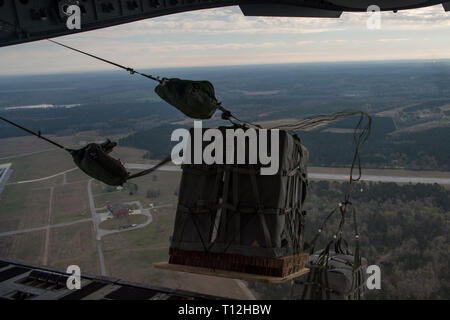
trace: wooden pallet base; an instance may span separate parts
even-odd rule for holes
[[[300,253],[287,256],[278,257],[274,258],[270,257],[248,256],[234,254],[218,253],[199,251],[188,251],[175,248],[170,248],[169,253],[169,264],[183,265],[211,269],[217,269],[240,273],[256,274],[280,278],[283,278],[291,274],[295,274],[305,268],[309,255],[305,253]]]
[[[206,268],[184,265],[172,264],[165,262],[160,262],[158,263],[154,263],[153,267],[160,269],[181,272],[185,272],[209,276],[238,279],[248,281],[253,281],[271,283],[281,283],[288,280],[299,277],[309,272],[309,268],[304,268],[296,272],[291,274],[284,277],[279,277],[269,276],[254,274],[235,272],[224,270]]]

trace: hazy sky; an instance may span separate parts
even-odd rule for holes
[[[248,17],[244,17],[238,7],[230,7],[190,12],[146,20],[109,28],[58,38],[61,42],[103,57],[138,69],[161,67],[251,64],[326,61],[346,61],[400,59],[433,59],[450,58],[450,15],[439,6],[394,13],[390,12],[381,14],[382,30],[369,30],[366,25],[368,13],[344,13],[340,19]],[[0,48],[0,74],[51,73],[55,72],[109,70],[110,66],[64,49],[46,41],[32,43]]]

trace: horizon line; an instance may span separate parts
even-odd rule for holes
[[[374,63],[413,62],[435,62],[450,61],[450,58],[411,58],[409,59],[388,59],[356,60],[338,60],[332,61],[328,60],[320,61],[281,62],[277,63],[256,63],[252,64],[246,63],[240,64],[218,65],[202,65],[155,67],[148,67],[142,68],[139,70],[151,70],[196,69],[215,68],[238,67],[267,66],[297,65],[316,64],[334,64],[369,63]],[[16,74],[12,73],[0,74],[0,78],[8,77],[12,76],[15,77],[28,76],[49,75],[85,74],[101,73],[105,73],[117,71],[124,71],[117,68],[112,68],[110,69],[100,69],[96,71],[92,70],[76,71],[66,71],[43,73],[35,72],[37,73],[24,73]]]

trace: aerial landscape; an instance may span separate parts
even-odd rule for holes
[[[450,0],[357,1],[353,0],[252,0],[80,0],[0,0],[0,300],[155,300],[176,300],[152,309],[152,314],[185,319],[225,318],[243,315],[276,317],[281,311],[311,309],[335,314],[337,309],[298,300],[371,300],[357,305],[385,300],[450,300],[450,40]],[[137,310],[120,306],[123,312],[134,315]]]
[[[427,61],[403,61],[188,68],[176,71],[179,77],[213,81],[220,101],[242,119],[261,122],[277,119],[291,119],[355,108],[363,109],[373,116],[372,135],[362,151],[363,181],[359,182],[354,199],[359,215],[364,258],[383,267],[382,290],[368,293],[371,299],[390,298],[448,298],[450,281],[448,271],[449,252],[448,225],[450,206],[450,142],[450,62],[445,60]],[[167,272],[152,268],[152,263],[168,260],[169,239],[172,234],[181,172],[178,166],[169,166],[117,188],[92,179],[79,170],[65,152],[2,122],[0,126],[0,162],[10,166],[0,196],[0,256],[63,268],[70,264],[78,264],[84,272],[118,277],[132,281],[190,290],[229,297],[286,299],[286,288],[281,284],[274,290],[266,285],[212,277],[206,282],[202,276]],[[45,135],[66,146],[77,147],[111,138],[120,145],[113,153],[131,171],[144,168],[171,153],[170,134],[175,128],[192,126],[191,122],[175,109],[160,101],[153,91],[153,84],[143,79],[130,78],[119,72],[1,77],[0,108],[3,116]],[[307,203],[307,238],[311,238],[323,217],[344,192],[352,155],[352,130],[357,119],[348,119],[315,131],[297,133],[310,154],[309,165],[310,188]],[[225,123],[217,116],[203,125],[214,127]],[[175,69],[156,70],[161,74],[172,75]],[[263,74],[271,74],[269,82]]]

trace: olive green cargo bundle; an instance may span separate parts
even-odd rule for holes
[[[261,175],[260,170],[262,166],[258,159],[258,164],[182,164],[183,173],[180,185],[179,198],[173,235],[171,239],[171,253],[187,252],[204,252],[211,253],[220,258],[217,254],[237,255],[251,257],[276,258],[303,252],[305,214],[303,204],[306,196],[308,151],[301,144],[298,137],[285,131],[279,131],[279,170],[273,175]],[[171,255],[171,263],[183,264],[180,257]],[[226,146],[226,137],[225,130],[231,127],[220,127]],[[271,129],[266,133],[270,144]],[[256,130],[259,142],[261,130]],[[246,146],[247,156],[249,147],[247,142]],[[191,138],[195,131],[191,128]],[[208,143],[203,142],[203,150]],[[236,139],[234,145],[236,150]]]
[[[366,281],[367,260],[361,258],[361,265],[355,265],[355,259],[353,255],[338,254],[330,251],[327,265],[318,262],[320,255],[319,253],[310,256],[310,261],[307,267],[311,270],[308,274],[296,279],[293,288],[293,298],[312,300],[358,300],[364,297]]]
[[[186,115],[192,118],[199,119],[208,119],[213,116],[219,105],[215,97],[215,93],[213,85],[208,81],[199,81],[183,80],[176,78],[170,79],[163,79],[162,83],[155,88],[155,92],[164,100],[178,109]]]
[[[108,140],[104,144],[99,144],[92,143],[78,150],[71,150],[70,152],[76,165],[84,172],[88,175],[109,185],[116,186],[120,186],[127,181],[129,175],[122,163],[119,160],[115,159],[108,155],[117,144]]]
[[[13,125],[18,128],[38,137],[48,142],[69,153],[72,157],[76,165],[85,173],[89,176],[112,186],[121,186],[129,180],[147,175],[151,173],[171,160],[170,155],[163,160],[148,169],[132,174],[128,173],[121,161],[114,158],[108,155],[118,143],[108,140],[101,144],[91,143],[80,149],[76,150],[68,148],[52,140],[42,136],[40,132],[35,132],[0,116],[0,120],[2,120]]]

